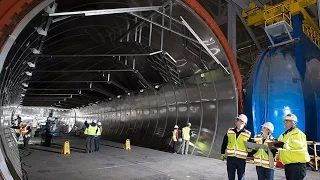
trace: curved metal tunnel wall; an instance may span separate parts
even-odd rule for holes
[[[237,113],[237,109],[231,107],[236,107],[236,98],[233,92],[233,87],[230,83],[231,77],[225,77],[222,72],[212,71],[207,73],[206,72],[204,77],[197,75],[189,78],[183,79],[183,83],[179,88],[171,84],[166,84],[160,87],[159,91],[155,92],[149,90],[133,95],[123,97],[120,99],[105,103],[94,105],[90,107],[82,108],[76,111],[76,127],[82,127],[85,120],[89,122],[95,119],[102,122],[104,131],[103,137],[113,141],[124,142],[125,138],[130,138],[132,144],[145,147],[167,151],[171,151],[172,143],[172,131],[175,124],[179,125],[180,131],[189,121],[192,125],[191,147],[188,153],[208,157],[217,157],[220,153],[220,147],[227,128],[232,126],[233,120]]]
[[[170,149],[172,128],[177,123],[181,129],[188,122],[192,122],[192,135],[190,153],[208,157],[216,157],[219,153],[221,142],[227,128],[231,126],[238,111],[243,112],[242,82],[238,66],[226,39],[217,25],[212,18],[196,0],[177,1],[173,9],[173,15],[177,20],[181,15],[191,25],[202,40],[207,42],[208,47],[213,50],[216,56],[231,74],[226,74],[222,68],[216,65],[212,57],[204,55],[203,59],[197,58],[195,54],[186,51],[184,41],[179,40],[175,34],[165,31],[164,38],[164,50],[170,53],[174,59],[180,61],[179,71],[181,76],[180,85],[170,82],[160,84],[159,88],[155,91],[149,88],[132,92],[128,95],[122,93],[121,98],[110,101],[102,98],[100,103],[75,110],[76,126],[81,128],[83,121],[97,119],[103,123],[104,128],[103,137],[115,141],[122,141],[129,137],[133,144],[166,151]],[[0,56],[1,68],[1,122],[0,126],[1,134],[1,149],[7,165],[12,176],[22,178],[22,173],[17,148],[12,139],[10,124],[12,113],[19,103],[20,95],[23,91],[20,87],[21,79],[17,76],[29,69],[26,62],[31,59],[30,46],[23,38],[30,34],[28,38],[36,36],[34,26],[40,25],[34,19],[39,18],[44,9],[54,1],[50,0],[41,1],[28,1],[18,0],[14,1],[4,0],[0,3],[7,3],[6,6],[0,6],[6,14],[0,17],[0,25],[5,30],[1,32],[1,52]],[[156,30],[152,37],[152,48],[159,49],[161,27]],[[131,1],[126,1],[128,6],[144,6],[152,4],[162,4],[162,1],[143,1],[139,4]],[[141,38],[144,43],[149,33],[144,31]],[[187,30],[172,26],[173,30],[182,32]],[[16,54],[25,57],[22,63]],[[11,18],[14,14],[19,14],[13,22]],[[50,48],[46,48],[47,53],[55,53]],[[207,67],[202,66],[204,60]],[[127,41],[137,38],[131,37]],[[45,67],[46,63],[41,65]]]

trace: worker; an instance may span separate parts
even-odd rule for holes
[[[98,127],[97,128],[96,120],[93,120],[91,124],[88,124],[86,120],[84,123],[84,124],[86,128],[84,132],[85,135],[87,135],[86,140],[86,153],[90,153],[94,151],[95,141],[94,142],[97,131]]]
[[[235,123],[236,127],[228,129],[227,133],[224,137],[223,142],[221,148],[221,154],[220,159],[223,160],[227,159],[227,165],[228,179],[231,180],[235,180],[235,173],[237,170],[238,179],[240,180],[244,180],[245,171],[246,163],[246,158],[248,154],[248,150],[245,146],[244,142],[249,141],[251,136],[251,132],[245,129],[245,125],[246,125],[248,120],[246,115],[242,114],[241,114],[237,117],[236,118]]]
[[[100,143],[100,139],[102,131],[102,126],[101,122],[98,122],[97,125],[98,126],[97,131],[95,138],[95,144],[94,142],[95,146],[95,150],[93,151],[98,152],[99,151]]]
[[[26,122],[23,122],[19,124],[21,125],[20,129],[21,134],[23,137],[23,147],[26,148],[28,147],[28,145],[30,137],[31,134],[30,134],[32,131],[30,127]]]
[[[280,136],[274,146],[279,148],[278,153],[279,158],[285,168],[285,173],[286,179],[291,180],[303,180],[306,175],[306,163],[310,161],[310,157],[308,153],[307,146],[306,135],[300,130],[296,126],[298,120],[295,114],[289,114],[284,117],[284,124],[286,131],[282,134]]]
[[[260,149],[254,150],[252,151],[254,158],[254,164],[256,165],[256,169],[258,177],[258,180],[273,180],[274,178],[274,166],[270,166],[270,162],[269,158],[274,158],[276,154],[277,150],[272,148],[271,153],[272,151],[272,157],[269,157],[268,149],[259,148]],[[274,126],[271,122],[267,122],[262,125],[262,134],[256,135],[254,138],[254,142],[258,144],[262,144],[266,145],[266,148],[268,147],[268,143],[273,142],[274,140],[273,136],[271,134],[274,130]]]
[[[189,144],[191,133],[190,129],[191,125],[191,123],[187,123],[186,127],[182,128],[182,147],[181,154],[186,154],[187,156],[188,152]]]
[[[179,137],[178,132],[179,134],[178,129],[179,128],[177,124],[176,126],[175,124],[174,129],[172,132],[173,149],[173,153],[176,154],[178,153],[178,148],[177,150],[178,145],[178,141]]]

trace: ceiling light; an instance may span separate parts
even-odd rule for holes
[[[142,88],[140,91],[141,93],[145,91],[143,90]]]
[[[157,89],[161,86],[158,85],[156,85],[155,88]]]
[[[121,95],[118,95],[117,98],[121,98]]]
[[[24,73],[28,76],[32,76],[32,72],[27,71],[27,72]]]
[[[110,102],[112,99],[113,98],[109,98]]]
[[[126,94],[129,96],[132,94],[128,93]]]
[[[27,63],[29,67],[34,68],[35,68],[35,63],[29,62]]]
[[[28,87],[28,84],[27,83],[23,83],[22,84],[24,87]]]
[[[22,89],[23,91],[27,91],[27,89],[23,88]]]
[[[21,94],[21,97],[24,97],[25,95],[26,94]]]
[[[202,73],[201,76],[203,79],[205,75]]]

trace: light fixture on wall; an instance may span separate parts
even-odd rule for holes
[[[27,71],[27,72],[24,73],[28,76],[32,76],[32,72]]]
[[[26,83],[22,83],[22,84],[26,89],[28,86],[28,84]]]

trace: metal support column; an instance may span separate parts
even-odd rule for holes
[[[228,41],[235,56],[236,57],[237,44],[236,43],[236,8],[237,8],[234,4],[234,3],[230,1],[228,4]]]

